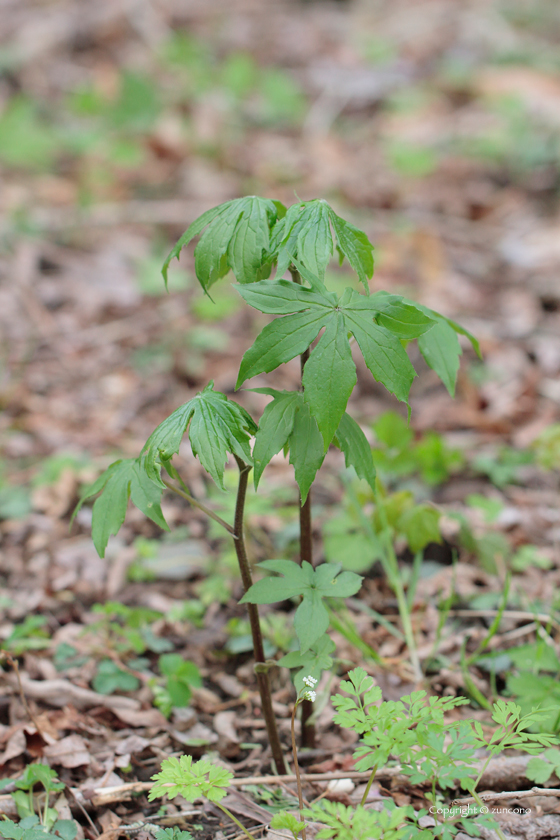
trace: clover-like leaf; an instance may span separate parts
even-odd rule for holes
[[[189,438],[193,452],[199,459],[202,465],[223,490],[223,475],[228,453],[236,455],[247,463],[252,463],[250,436],[256,432],[256,425],[248,413],[221,393],[213,390],[213,381],[205,389],[174,412],[155,429],[143,448],[139,459],[149,478],[160,487],[165,487],[160,477],[161,466],[179,451],[181,441],[188,428]]]
[[[300,652],[305,653],[326,632],[329,622],[329,614],[322,600],[326,597],[349,597],[357,592],[361,586],[362,577],[351,572],[341,572],[341,564],[323,564],[314,569],[309,563],[304,561],[301,566],[293,561],[283,560],[270,560],[261,562],[258,566],[283,576],[264,578],[252,585],[239,602],[261,604],[278,602],[300,595],[302,600],[296,611],[294,625],[300,645]]]
[[[85,500],[103,491],[93,505],[92,518],[92,538],[98,554],[103,558],[110,535],[117,534],[124,522],[129,499],[147,516],[164,530],[169,530],[161,509],[161,489],[149,478],[138,458],[114,461],[97,480],[83,491],[80,501],[73,514],[74,517]]]
[[[233,774],[219,765],[204,759],[194,763],[191,756],[182,755],[179,759],[173,757],[162,762],[161,771],[151,778],[155,783],[148,795],[149,801],[165,796],[172,799],[179,795],[192,802],[197,798],[204,797],[211,801],[218,802],[226,795],[228,786],[233,778]]]
[[[167,269],[173,258],[178,258],[182,249],[206,228],[195,249],[195,271],[204,291],[231,269],[239,283],[250,283],[262,279],[270,274],[272,262],[268,257],[271,229],[278,217],[285,212],[285,208],[278,202],[254,196],[232,200],[209,210],[192,223],[171,251],[165,261],[161,271],[167,284]]]

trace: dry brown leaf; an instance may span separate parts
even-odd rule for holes
[[[51,764],[71,768],[90,764],[90,756],[87,745],[82,737],[76,734],[72,734],[54,744],[47,746],[44,750],[44,755],[50,759]]]

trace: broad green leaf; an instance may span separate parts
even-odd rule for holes
[[[208,211],[192,223],[169,254],[161,271],[167,283],[167,269],[172,259],[179,256],[181,249],[206,228],[195,249],[195,272],[205,291],[231,268],[239,283],[250,283],[261,279],[269,273],[271,264],[267,259],[270,241],[270,229],[278,217],[281,205],[277,202],[253,196],[232,200]]]
[[[375,492],[375,470],[371,448],[360,426],[345,412],[342,417],[336,433],[335,444],[344,452],[346,467],[353,467],[359,477],[366,481]]]
[[[546,761],[539,757],[532,757],[528,762],[525,773],[528,779],[541,786],[545,784],[555,770],[555,768],[550,762]]]
[[[309,576],[308,570],[293,561],[277,560],[263,561],[259,566],[283,575],[283,577],[268,577],[260,580],[251,586],[238,603],[251,603],[262,604],[279,602],[301,594],[308,584]]]
[[[320,279],[324,279],[325,270],[333,252],[333,244],[329,221],[329,208],[325,201],[312,202],[311,212],[307,215],[298,233],[297,240],[297,252],[299,260]]]
[[[168,255],[162,267],[162,274],[164,278],[166,287],[168,283],[168,269],[171,262],[174,258],[179,259],[181,250],[196,236],[200,234],[205,227],[214,219],[224,212],[229,203],[217,206],[208,210],[194,221],[180,238]]]
[[[267,405],[260,420],[259,427],[255,436],[255,442],[253,451],[254,469],[254,483],[257,488],[264,469],[270,461],[285,445],[292,432],[295,417],[301,397],[297,392],[277,392],[273,401]]]
[[[250,436],[256,432],[256,424],[244,409],[219,392],[213,391],[213,381],[205,389],[174,412],[156,428],[144,446],[139,460],[150,479],[161,487],[165,487],[160,477],[161,465],[178,452],[183,437],[190,422],[189,437],[193,452],[218,485],[224,490],[223,475],[228,453],[236,455],[247,463],[252,463],[250,447]]]
[[[333,659],[331,655],[337,647],[327,634],[323,634],[304,654],[299,650],[290,652],[280,659],[277,663],[280,667],[297,668],[301,669],[293,676],[293,681],[298,693],[304,689],[303,677],[307,676],[311,676],[319,680],[322,671],[331,669],[333,663]]]
[[[418,346],[428,366],[436,372],[446,387],[450,395],[454,397],[457,374],[459,367],[459,361],[462,351],[455,330],[442,318],[436,320],[435,327],[418,339]]]
[[[367,280],[373,275],[373,248],[365,233],[338,216],[324,200],[313,200],[294,205],[288,209],[286,216],[273,227],[271,239],[270,256],[277,259],[277,277],[281,278],[291,264],[297,260],[322,280],[327,266],[333,254],[333,238],[331,230],[331,223],[337,240],[337,247],[341,255],[346,256],[368,292]]]
[[[416,307],[402,301],[398,301],[387,305],[380,309],[375,321],[382,325],[401,338],[409,340],[423,335],[430,331],[434,326],[436,322],[434,319],[429,317]]]
[[[478,357],[482,360],[482,354],[478,340],[467,330],[457,323],[449,318],[445,318],[445,320],[455,331],[455,332],[464,336],[469,340]],[[439,313],[431,313],[436,315]]]
[[[227,248],[227,254],[228,264],[239,283],[251,283],[262,278],[263,273],[270,273],[270,268],[266,272],[264,254],[268,251],[270,238],[270,228],[276,219],[277,215],[277,206],[271,201],[257,197],[243,199],[244,204]]]
[[[249,285],[236,287],[240,295],[252,306],[256,309],[267,314],[286,314],[304,311],[312,306],[319,307],[332,308],[331,304],[324,296],[306,288],[292,281],[280,280],[273,283],[269,281],[262,281]]]
[[[84,492],[80,503],[102,490],[102,495],[94,502],[92,514],[92,538],[98,554],[103,557],[110,536],[118,533],[125,519],[129,498],[147,516],[165,530],[169,530],[162,513],[160,503],[162,490],[148,478],[138,459],[129,459],[114,462],[99,479]]]
[[[315,419],[311,415],[309,407],[300,393],[297,412],[295,416],[293,429],[289,439],[289,446],[290,452],[289,461],[294,466],[295,478],[300,490],[301,504],[305,503],[311,486],[319,469],[323,462],[325,455],[322,437]]]
[[[266,326],[257,338],[254,344],[244,355],[240,367],[236,388],[239,388],[244,381],[258,374],[272,371],[281,364],[287,362],[304,352],[314,340],[325,323],[332,313],[322,308],[277,319]]]
[[[340,217],[329,207],[331,221],[337,238],[337,245],[340,253],[346,256],[352,267],[356,272],[365,289],[369,293],[368,281],[373,275],[374,268],[373,247],[365,233]]]
[[[323,603],[323,597],[348,597],[356,593],[361,585],[362,578],[354,573],[346,572],[339,574],[341,568],[340,564],[323,564],[315,569],[308,563],[304,561],[300,567],[295,561],[271,560],[258,564],[263,568],[281,574],[283,578],[266,578],[252,585],[239,603],[272,603],[301,595],[302,600],[295,613],[294,624],[302,655],[317,641],[327,628],[329,622],[328,613]]]
[[[408,403],[408,397],[411,385],[416,373],[403,347],[398,338],[384,327],[375,324],[362,313],[346,309],[345,314],[346,323],[355,336],[367,366],[375,379],[380,382],[401,401]]]
[[[324,459],[323,441],[316,422],[311,416],[301,392],[276,391],[264,388],[255,391],[273,396],[274,400],[265,409],[256,434],[253,452],[255,488],[257,487],[264,469],[274,455],[278,453],[282,448],[287,447],[290,453],[290,463],[294,466],[296,481],[300,489],[303,504],[306,500],[309,489]]]
[[[422,550],[430,543],[441,543],[442,539],[439,524],[441,513],[429,504],[419,504],[404,512],[398,522],[398,530],[405,535],[411,551],[415,553]]]
[[[92,685],[95,691],[101,694],[109,695],[118,690],[125,691],[135,691],[140,685],[138,678],[120,668],[111,659],[105,659],[100,662],[97,668],[97,672],[92,681]]]
[[[357,381],[356,368],[352,358],[344,317],[340,312],[326,324],[325,332],[311,354],[305,366],[303,375],[304,397],[317,423],[323,437],[325,452],[328,447],[339,425],[346,408],[349,398]]]
[[[304,653],[325,633],[329,625],[329,615],[327,610],[320,595],[315,589],[310,592],[305,594],[300,605],[297,608],[294,619],[294,627],[300,646],[301,653]]]

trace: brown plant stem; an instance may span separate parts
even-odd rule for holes
[[[311,490],[309,490],[306,500],[302,503],[301,496],[299,513],[300,523],[300,565],[305,561],[313,565],[312,525],[311,510]],[[312,749],[316,747],[315,726],[309,720],[313,712],[313,704],[307,700],[303,700],[301,707],[301,747]],[[305,366],[310,354],[309,346],[300,356],[302,381]],[[301,279],[298,272],[292,272],[294,281],[301,283]]]
[[[297,708],[300,703],[297,701],[295,702],[291,717],[291,730],[292,750],[297,787],[300,813],[300,821],[304,822],[303,814],[302,814],[304,806],[303,797],[302,786],[298,760],[297,753],[297,748],[295,734],[295,720]],[[306,840],[306,831],[305,826],[302,830],[302,840]]]
[[[45,740],[40,725],[31,710],[27,701],[23,688],[17,659],[4,649],[0,649],[0,659],[5,659],[13,669],[16,675],[20,697],[25,710],[31,721],[35,727],[38,735]]]
[[[272,703],[270,680],[265,658],[263,640],[257,605],[248,603],[247,606],[252,636],[257,682],[261,699],[262,709],[273,758],[275,763],[278,774],[283,775],[287,772]],[[244,537],[244,511],[248,480],[251,466],[242,461],[239,457],[235,456],[239,471],[239,479],[234,520],[234,543],[244,590],[245,593],[252,585],[252,575],[247,555]]]

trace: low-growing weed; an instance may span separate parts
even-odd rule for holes
[[[57,809],[49,806],[49,795],[64,790],[65,785],[57,779],[57,773],[45,764],[28,764],[20,778],[13,780],[4,778],[3,785],[13,781],[16,789],[11,795],[15,802],[20,822],[16,823],[6,818],[0,821],[0,836],[10,840],[45,840],[45,838],[56,838],[56,840],[74,840],[77,833],[77,825],[74,820],[59,820]],[[43,792],[43,802],[33,793],[36,785],[41,785]]]

